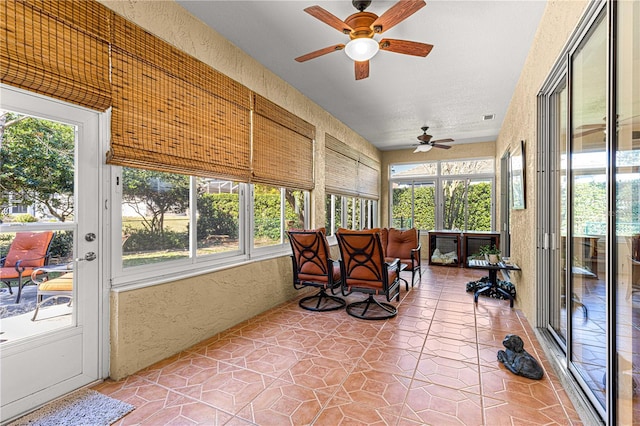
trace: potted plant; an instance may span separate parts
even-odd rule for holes
[[[491,264],[496,264],[500,261],[499,255],[500,257],[501,251],[494,245],[486,245],[479,248],[479,254],[484,256],[487,261]]]

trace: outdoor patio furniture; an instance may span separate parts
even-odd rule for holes
[[[18,287],[18,291],[16,303],[19,303],[23,286],[28,283],[34,270],[47,264],[49,259],[49,251],[54,232],[52,231],[44,231],[42,232],[17,232],[12,242],[7,255],[0,260],[0,281],[8,286],[10,294],[13,294],[11,284],[17,281]]]
[[[328,311],[342,309],[347,303],[341,298],[334,295],[341,285],[341,276],[339,263],[331,259],[325,235],[323,228],[319,230],[288,231],[289,239],[292,248],[293,282],[294,288],[299,289],[306,287],[315,287],[320,289],[315,295],[302,298],[298,303],[301,308],[314,311]],[[327,290],[331,290],[331,295],[327,294]]]
[[[59,265],[53,265],[35,269],[32,273],[31,280],[37,285],[36,306],[33,316],[31,320],[35,321],[40,308],[46,302],[52,300],[56,300],[60,297],[68,298],[70,307],[73,299],[73,263]]]
[[[419,239],[419,231],[415,228],[404,230],[389,228],[387,232],[387,240],[385,254],[385,261],[392,262],[395,258],[399,258],[401,263],[406,266],[406,270],[411,271],[411,286],[414,285],[416,274],[422,279],[421,260],[421,245]],[[409,288],[408,282],[405,281],[407,291]]]
[[[343,295],[347,296],[353,292],[358,292],[368,294],[368,298],[362,301],[347,304],[346,310],[349,315],[366,320],[379,320],[391,318],[397,315],[397,308],[389,303],[380,302],[374,298],[374,295],[384,295],[389,302],[395,297],[399,302],[400,289],[399,289],[401,264],[399,259],[395,259],[391,262],[385,262],[380,233],[378,229],[363,231],[352,231],[341,229],[336,233],[342,258],[341,263]]]

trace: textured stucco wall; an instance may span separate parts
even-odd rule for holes
[[[526,166],[525,174],[526,180],[526,210],[513,210],[511,216],[511,257],[522,268],[522,272],[512,274],[512,279],[518,288],[517,305],[524,313],[531,324],[535,326],[537,305],[536,294],[536,207],[538,202],[536,195],[537,109],[537,95],[544,82],[581,17],[588,3],[582,0],[557,0],[548,2],[517,85],[496,143],[498,161],[507,150],[513,151],[519,141],[525,140]]]
[[[290,257],[284,256],[276,259],[255,262],[177,282],[111,294],[111,360],[110,373],[112,377],[118,379],[176,353],[194,343],[215,334],[293,297]],[[99,0],[103,4],[143,28],[200,60],[316,126],[315,161],[315,176],[316,188],[312,193],[311,226],[322,226],[324,222],[324,134],[328,133],[373,158],[381,160],[381,153],[371,144],[229,42],[173,1],[155,0],[133,0],[111,1]]]
[[[480,143],[451,145],[451,149],[446,150],[442,149],[434,149],[425,153],[413,153],[413,149],[386,151],[382,152],[381,192],[380,209],[380,220],[381,226],[388,226],[389,222],[389,168],[390,164],[404,163],[414,163],[441,160],[464,159],[484,157],[494,157],[496,154],[496,148],[494,140]],[[427,249],[426,238],[423,238],[423,245],[422,258],[428,256]]]
[[[111,377],[115,379],[122,378],[230,327],[252,317],[297,295],[291,284],[292,278],[291,262],[288,256],[241,265],[205,275],[130,291],[111,292]]]

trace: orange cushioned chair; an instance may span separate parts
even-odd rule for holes
[[[391,318],[397,315],[397,308],[389,303],[379,302],[373,296],[378,295],[384,295],[389,302],[395,297],[399,302],[400,263],[399,259],[395,259],[391,262],[385,262],[380,230],[353,231],[341,229],[336,233],[342,258],[341,263],[343,286],[343,295],[347,295],[353,292],[367,293],[369,297],[365,300],[348,304],[346,310],[349,315],[366,320],[379,320]]]
[[[391,261],[396,258],[399,258],[401,263],[406,265],[406,270],[412,272],[411,281],[413,287],[416,274],[422,279],[421,260],[421,245],[419,241],[419,231],[415,228],[405,230],[401,230],[393,228],[389,228],[386,236],[387,242],[385,256],[385,261]],[[407,283],[407,291],[408,289],[408,281]]]
[[[22,288],[30,279],[31,274],[34,270],[47,264],[49,257],[49,250],[54,233],[50,231],[42,232],[17,232],[13,240],[6,256],[0,260],[0,281],[8,286],[10,294],[13,294],[11,283],[18,282],[18,291],[16,303],[19,303],[21,295]],[[23,281],[26,277],[27,281]]]
[[[46,267],[35,269],[32,273],[31,280],[38,285],[37,291],[36,302],[37,302],[34,314],[31,320],[34,322],[41,306],[49,300],[57,300],[59,297],[68,298],[68,306],[71,306],[73,294],[73,263],[65,265],[58,265],[51,267]],[[45,274],[43,281],[38,281],[38,274]],[[63,274],[54,278],[52,277],[57,274]]]
[[[341,277],[339,263],[331,259],[323,227],[318,230],[288,231],[289,240],[292,248],[293,280],[294,288],[299,289],[306,287],[315,287],[320,289],[315,295],[303,298],[298,302],[301,308],[314,311],[328,311],[342,309],[347,303],[341,298],[334,295],[341,285]],[[331,295],[327,294],[325,290],[331,290]]]

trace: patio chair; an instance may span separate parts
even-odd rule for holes
[[[341,266],[343,295],[347,296],[353,292],[358,292],[368,294],[368,298],[362,301],[347,304],[346,310],[349,315],[366,320],[379,320],[391,318],[397,315],[397,308],[389,303],[380,302],[373,297],[377,295],[382,295],[386,297],[387,302],[391,302],[394,297],[399,301],[400,291],[400,259],[395,259],[391,262],[385,262],[381,238],[379,230],[357,231],[352,231],[341,229],[336,233],[341,254]]]
[[[299,289],[307,287],[315,287],[320,289],[315,295],[302,298],[299,302],[299,306],[304,309],[314,311],[331,311],[343,308],[347,303],[341,298],[334,295],[341,285],[341,276],[339,263],[331,259],[323,228],[319,230],[288,231],[289,240],[292,248],[293,282],[294,288]],[[327,289],[331,291],[331,295],[326,293]]]
[[[42,305],[51,300],[56,300],[61,297],[68,299],[68,306],[71,306],[73,298],[73,263],[68,264],[44,266],[46,267],[34,269],[30,280],[37,285],[36,306],[33,316],[31,320],[35,321],[40,308]]]
[[[422,279],[421,258],[421,244],[419,240],[419,231],[415,228],[404,230],[389,228],[387,235],[387,242],[385,254],[385,260],[389,262],[398,257],[401,263],[407,266],[405,270],[411,271],[411,286],[413,287],[416,274]],[[406,282],[407,291],[409,289],[408,282]]]
[[[6,256],[0,260],[0,281],[8,286],[10,294],[13,294],[11,284],[17,281],[18,287],[18,292],[15,304],[19,303],[23,286],[29,282],[33,271],[38,268],[46,265],[49,260],[49,252],[54,233],[53,231],[46,231],[42,232],[17,232],[13,240]]]

